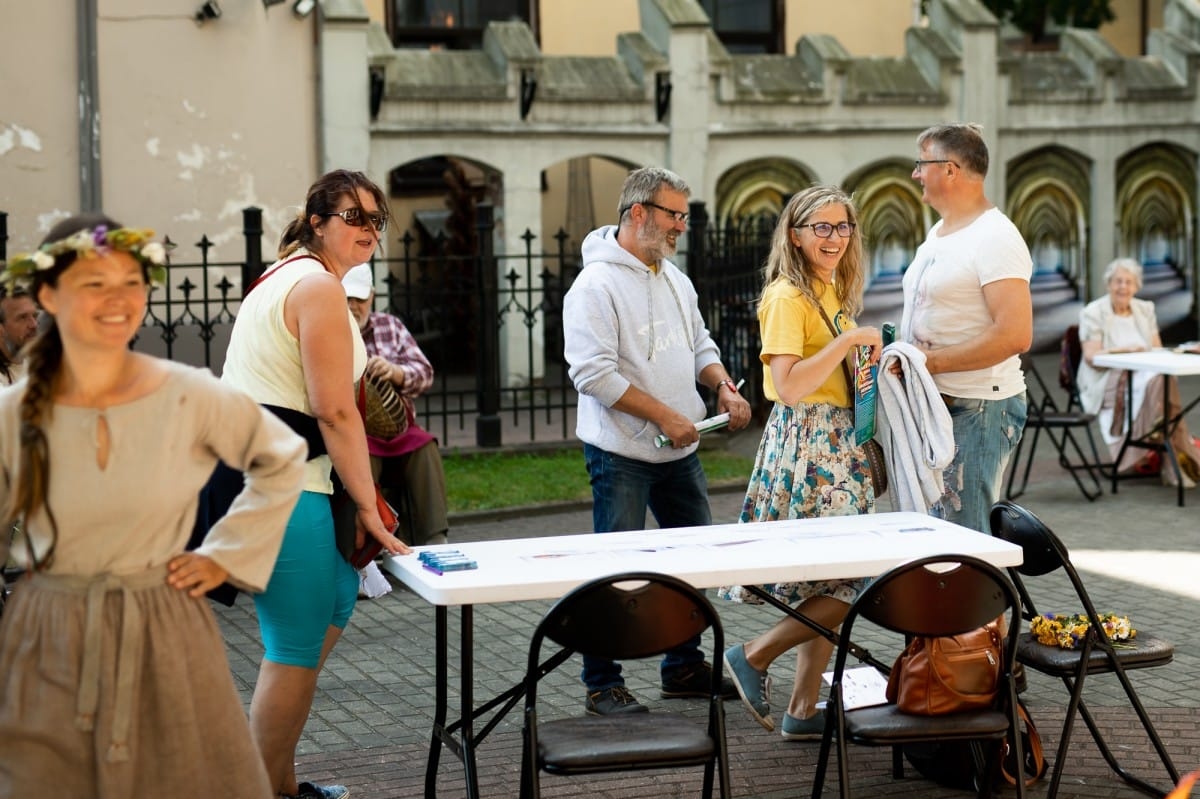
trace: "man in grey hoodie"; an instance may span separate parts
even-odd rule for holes
[[[663,168],[647,167],[631,172],[623,185],[618,206],[618,226],[605,226],[590,233],[582,244],[584,268],[566,296],[563,312],[565,352],[571,378],[578,392],[577,435],[583,442],[593,491],[595,532],[644,529],[647,507],[661,528],[709,525],[711,521],[705,475],[696,454],[699,435],[694,425],[707,411],[696,383],[717,393],[718,411],[730,413],[729,429],[736,430],[748,425],[751,409],[720,362],[719,352],[701,317],[695,290],[689,278],[667,259],[675,252],[678,236],[686,231],[689,188],[682,178]],[[587,689],[586,711],[595,715],[647,711],[625,687],[619,662],[585,656],[582,677]],[[700,637],[665,655],[661,668],[663,697],[706,696],[712,670],[699,649]],[[670,446],[658,447],[654,441],[661,433],[671,440]],[[733,695],[732,685],[726,680],[726,693]]]

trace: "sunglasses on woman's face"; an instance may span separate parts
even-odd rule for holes
[[[324,214],[325,217],[338,216],[348,225],[354,227],[366,227],[368,223],[377,231],[381,233],[385,231],[389,218],[387,214],[381,211],[373,212],[365,212],[357,207],[352,207],[344,210]]]

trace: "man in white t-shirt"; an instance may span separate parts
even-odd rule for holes
[[[918,138],[919,156],[912,175],[923,187],[923,198],[940,216],[903,276],[904,310],[899,337],[926,352],[926,364],[952,415],[956,450],[955,460],[944,473],[945,493],[933,510],[936,515],[986,533],[990,506],[999,499],[1003,474],[1011,454],[1022,433],[1026,417],[1025,383],[1018,356],[1030,347],[1032,336],[1032,308],[1029,284],[1033,264],[1028,247],[1012,222],[985,197],[983,182],[988,170],[988,151],[977,124],[946,124],[928,128]]]

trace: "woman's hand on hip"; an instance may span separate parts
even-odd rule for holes
[[[188,592],[189,596],[196,598],[202,597],[209,591],[225,582],[228,578],[228,571],[206,556],[188,552],[175,557],[168,562],[167,584],[176,589]]]

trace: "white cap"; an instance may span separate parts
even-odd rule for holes
[[[348,297],[361,300],[369,299],[373,291],[373,280],[369,263],[365,263],[354,267],[347,272],[341,281]]]

